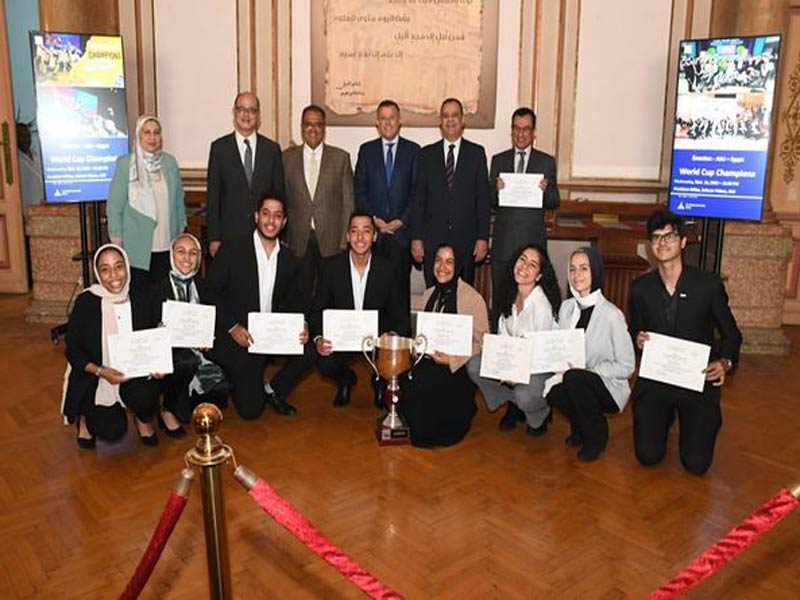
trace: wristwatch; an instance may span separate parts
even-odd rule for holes
[[[732,370],[733,366],[732,360],[728,358],[724,357],[723,357],[719,359],[723,362],[726,373],[730,372]]]

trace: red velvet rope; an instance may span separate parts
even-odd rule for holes
[[[187,502],[187,498],[172,492],[147,548],[125,590],[120,596],[120,600],[131,600],[138,597],[146,584],[174,528],[182,513]]]
[[[747,517],[724,537],[710,547],[678,575],[649,595],[647,600],[668,600],[676,598],[695,587],[715,573],[736,556],[750,546],[796,508],[800,501],[787,489],[783,489],[761,507]]]
[[[290,503],[277,494],[273,488],[261,478],[248,493],[266,513],[304,544],[346,577],[371,598],[383,600],[402,600],[402,596],[385,585],[373,576],[332,543]]]

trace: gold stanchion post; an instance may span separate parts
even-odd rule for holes
[[[200,468],[201,478],[201,486],[210,592],[210,598],[217,600],[226,600],[232,597],[224,506],[224,500],[220,466],[232,458],[232,451],[216,436],[223,418],[219,407],[209,403],[203,403],[196,407],[192,416],[193,426],[199,437],[194,447],[186,453],[186,461]]]

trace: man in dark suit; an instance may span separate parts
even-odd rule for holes
[[[304,355],[290,357],[271,382],[273,393],[267,394],[264,388],[264,368],[270,357],[247,352],[254,339],[246,328],[249,312],[270,312],[305,313],[307,293],[303,286],[298,261],[277,239],[287,221],[283,201],[271,195],[262,200],[255,214],[256,231],[251,235],[233,239],[223,244],[210,268],[205,286],[207,296],[217,308],[215,340],[212,358],[226,370],[233,385],[233,399],[240,416],[245,419],[256,419],[267,405],[280,414],[289,415],[297,411],[286,400],[301,377],[316,359],[308,337],[307,328],[297,334],[304,347]]]
[[[222,242],[233,238],[250,234],[253,229],[253,214],[259,201],[268,193],[284,198],[284,181],[280,147],[273,141],[257,132],[260,122],[260,106],[258,98],[251,92],[243,92],[237,95],[232,109],[235,131],[217,139],[211,144],[207,171],[207,194],[206,215],[210,254],[214,257]]]
[[[490,199],[485,151],[483,147],[462,138],[465,123],[462,104],[458,99],[448,98],[442,104],[440,110],[440,124],[443,140],[427,146],[420,151],[411,228],[411,249],[414,260],[423,263],[426,283],[430,287],[434,282],[432,269],[436,248],[446,242],[453,245],[463,266],[461,276],[468,283],[473,283],[475,263],[481,262],[487,254],[489,233]]]
[[[376,231],[371,214],[362,212],[354,212],[350,217],[347,235],[349,249],[324,261],[315,299],[315,308],[310,317],[311,330],[319,358],[318,365],[323,375],[336,381],[339,387],[334,400],[334,406],[343,406],[349,403],[351,391],[356,382],[356,375],[348,364],[358,353],[337,351],[322,335],[322,313],[323,309],[377,310],[379,314],[379,334],[392,331],[405,336],[410,335],[410,315],[399,297],[394,263],[388,259],[374,254],[372,248],[376,238]],[[382,407],[380,383],[373,379],[376,406]]]
[[[308,289],[313,291],[319,269],[321,259],[334,255],[346,247],[347,218],[354,209],[353,176],[349,152],[323,143],[325,136],[325,111],[320,107],[311,104],[302,111],[301,128],[304,145],[287,148],[283,154],[285,173],[285,188],[287,192],[287,207],[292,216],[287,228],[287,242],[291,250],[300,260]]]
[[[728,297],[719,276],[682,264],[682,250],[687,242],[682,219],[661,209],[650,217],[647,228],[658,268],[638,278],[632,283],[630,298],[630,330],[637,348],[642,349],[649,338],[649,333],[657,333],[712,346],[711,359],[704,371],[706,382],[702,393],[643,378],[638,379],[632,393],[635,453],[639,462],[645,465],[659,464],[665,456],[668,433],[677,412],[680,427],[679,454],[684,468],[696,475],[705,474],[712,462],[716,437],[722,423],[720,404],[720,390],[726,375],[737,364],[742,337],[728,304]],[[719,343],[715,345],[714,330],[720,333]]]
[[[511,133],[513,148],[492,156],[490,172],[490,183],[493,203],[496,213],[491,247],[492,285],[492,299],[499,298],[499,288],[506,276],[511,258],[520,247],[528,243],[535,243],[546,249],[544,210],[556,210],[560,204],[560,197],[556,182],[556,163],[553,157],[533,148],[535,138],[536,116],[531,109],[523,107],[513,112]],[[543,192],[543,208],[500,207],[498,201],[498,191],[504,187],[501,173],[535,173],[544,175],[539,187]],[[492,326],[496,327],[498,315],[493,301]]]
[[[360,146],[355,173],[355,197],[358,209],[372,215],[378,232],[378,238],[374,249],[375,253],[391,259],[396,263],[400,290],[404,305],[410,309],[410,285],[411,261],[408,228],[410,224],[419,145],[400,136],[401,123],[399,106],[392,100],[383,100],[378,106],[376,124],[380,137]]]

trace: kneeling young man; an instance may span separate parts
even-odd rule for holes
[[[668,433],[677,412],[680,427],[679,442],[680,458],[684,468],[696,475],[703,475],[711,467],[716,437],[722,423],[720,404],[720,390],[726,375],[737,364],[742,337],[728,304],[728,297],[721,279],[717,275],[683,264],[682,251],[687,241],[682,218],[662,210],[654,213],[647,222],[647,230],[658,268],[638,278],[632,283],[630,298],[630,330],[637,348],[642,349],[651,332],[706,344],[712,347],[711,359],[705,370],[705,385],[702,393],[639,377],[632,393],[635,453],[640,463],[647,465],[659,464],[665,456]],[[715,329],[721,334],[718,345],[714,340]]]

